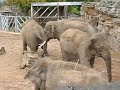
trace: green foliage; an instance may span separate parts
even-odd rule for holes
[[[68,8],[68,12],[74,14],[79,15],[80,13],[80,6],[71,6]]]
[[[96,0],[83,0],[86,2],[94,2]]]

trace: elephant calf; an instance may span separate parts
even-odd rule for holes
[[[111,71],[111,56],[110,51],[105,43],[106,37],[107,36],[103,33],[97,33],[91,34],[75,29],[69,29],[67,30],[62,34],[60,39],[60,43],[62,54],[63,59],[69,61],[73,61],[78,62],[75,60],[80,59],[80,62],[82,65],[89,66],[93,67],[94,66],[94,62],[95,56],[102,57],[104,60],[106,64],[109,80],[110,82],[112,78]]]
[[[23,68],[21,69],[26,68],[24,67],[29,65],[27,64],[25,63],[29,63],[29,57],[27,57],[27,47],[28,45],[31,50],[31,54],[33,54],[37,52],[38,48],[43,41],[45,42],[44,31],[42,27],[42,26],[39,25],[35,20],[31,19],[29,21],[28,19],[25,23],[25,25],[23,25],[22,30],[22,34],[21,32],[23,43],[23,55],[21,59],[21,63],[20,68]],[[42,55],[42,57],[45,53],[45,49],[43,45],[43,49],[44,51]]]
[[[23,46],[23,52],[26,51],[27,51],[27,46],[29,46],[31,50],[31,51],[36,52],[37,52],[40,42],[41,43],[45,40],[44,33],[42,26],[39,25],[35,20],[31,19],[27,21],[26,21],[24,26],[22,28],[22,32]]]
[[[89,85],[93,85],[97,83],[105,83],[107,81],[106,76],[105,77],[102,73],[85,66],[78,64],[77,66],[75,65],[77,64],[73,62],[67,62],[59,60],[52,60],[47,58],[43,58],[41,59],[37,59],[39,60],[35,62],[35,63],[29,70],[25,76],[25,79],[29,79],[31,81],[35,84],[35,90],[56,90],[54,89],[60,86],[74,86]],[[77,68],[74,67],[76,66],[76,67]]]

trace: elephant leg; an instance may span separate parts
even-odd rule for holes
[[[112,75],[111,66],[111,62],[107,61],[105,62],[106,64],[107,70],[109,81],[110,83],[112,79]]]
[[[94,67],[95,57],[92,57],[90,60],[90,67],[93,68]]]
[[[25,50],[26,52],[27,50],[27,45],[25,41],[23,41],[23,54]]]
[[[65,59],[65,62],[68,58],[67,54],[61,47],[62,57],[64,61]]]
[[[46,85],[46,81],[44,81],[41,83],[40,90],[46,90],[45,83]]]
[[[31,51],[33,52],[37,52],[38,48],[38,45],[32,44],[30,47]]]
[[[111,60],[111,56],[110,51],[104,51],[100,53],[102,54],[101,55],[105,62],[107,70],[109,81],[110,83],[112,79],[112,72],[111,68],[112,70]]]
[[[76,60],[76,58],[77,56],[67,52],[61,49],[62,55],[63,60],[66,61],[71,61]]]
[[[35,90],[40,90],[39,86],[35,84],[34,89]]]
[[[49,56],[47,49],[47,41],[43,47],[44,53],[43,51],[42,57],[47,56]]]

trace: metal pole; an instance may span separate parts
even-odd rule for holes
[[[61,19],[60,18],[59,13],[59,4],[57,4],[57,16],[58,16],[57,20]]]
[[[14,17],[15,19],[14,23],[15,21],[15,32],[18,32],[17,27],[18,26],[17,23],[18,25],[17,20],[17,16]]]
[[[63,18],[67,19],[68,17],[68,6],[66,6],[68,5],[64,6],[64,15],[65,17]]]
[[[31,17],[33,17],[33,6],[31,4]]]
[[[9,26],[8,23],[8,18],[10,17],[6,16],[5,19],[6,17],[6,27],[5,31],[9,31],[9,27],[7,26]]]

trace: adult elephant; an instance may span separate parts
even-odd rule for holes
[[[90,34],[86,32],[81,31],[76,29],[69,29],[67,30],[62,34],[60,39],[60,43],[63,59],[68,61],[72,61],[72,60],[76,62],[77,62],[76,60],[80,59],[80,63],[83,65],[89,66],[93,68],[94,64],[95,56],[100,57],[102,57],[104,60],[106,64],[108,76],[109,78],[110,83],[112,78],[111,71],[111,56],[110,51],[108,47],[105,43],[106,35],[103,33],[98,33]]]
[[[60,40],[60,36],[61,36],[63,32],[70,28],[73,28],[81,30],[85,32],[93,33],[97,32],[93,27],[93,26],[88,23],[88,22],[83,19],[78,18],[80,19],[74,18],[72,19],[65,19],[57,21],[50,21],[46,23],[44,31],[46,39],[47,42],[51,39],[54,39],[52,38]],[[48,55],[47,48],[47,43],[45,45],[46,51],[45,50],[46,55]]]
[[[33,66],[29,69],[24,78],[29,80],[35,84],[35,89],[33,90],[56,90],[57,87],[62,87],[67,86],[65,87],[72,86],[85,86],[96,85],[98,83],[106,83],[106,81],[108,81],[106,77],[103,73],[93,69],[80,64],[79,63],[76,67],[76,63],[72,62],[67,62],[60,60],[54,60],[50,58],[46,57],[48,58],[44,57],[46,58],[39,58],[34,61],[36,61]],[[73,90],[71,89],[66,89],[69,90]],[[74,76],[74,80],[73,78]]]

